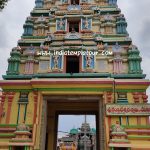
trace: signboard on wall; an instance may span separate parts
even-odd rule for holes
[[[150,116],[150,104],[106,104],[106,115],[109,116]]]

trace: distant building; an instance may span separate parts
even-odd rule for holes
[[[76,129],[76,128],[71,129],[69,135],[58,139],[60,147],[59,145],[59,148],[61,150],[96,150],[96,129],[94,128],[90,128],[90,127],[89,123],[85,123],[87,122],[83,123],[80,129]]]

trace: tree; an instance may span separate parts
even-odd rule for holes
[[[7,4],[8,0],[0,0],[0,10],[2,10],[5,6]]]

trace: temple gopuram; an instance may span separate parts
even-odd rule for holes
[[[2,90],[0,97],[0,150],[57,150],[57,136],[59,115],[67,115],[83,114],[96,116],[96,150],[150,150],[150,106],[148,103],[148,98],[146,91],[150,84],[149,80],[145,79],[146,76],[141,69],[141,58],[139,49],[133,43],[127,31],[127,23],[125,18],[117,4],[117,0],[35,0],[35,6],[26,20],[23,26],[24,32],[15,47],[11,50],[8,62],[8,68],[0,83]],[[86,146],[82,146],[86,150]]]
[[[70,130],[69,135],[65,136],[61,137],[63,138],[58,138],[58,142],[59,146],[58,145],[58,150],[97,150],[96,147],[96,130],[95,128],[91,128],[89,123],[86,122],[86,118],[84,123],[82,123],[81,128],[73,128]]]

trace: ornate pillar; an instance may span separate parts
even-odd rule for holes
[[[104,122],[105,118],[105,112],[103,111],[105,111],[104,107],[104,103],[102,97],[99,101],[99,144],[100,150],[106,150],[106,148],[105,143],[106,145],[105,136],[105,120]]]
[[[119,46],[117,42],[112,48],[114,53],[113,66],[113,70],[114,74],[118,74],[122,73],[122,63],[123,59],[121,57],[121,47],[120,44]]]
[[[0,122],[1,124],[1,119],[3,116],[4,114],[5,116],[4,108],[4,104],[6,97],[6,93],[4,91],[0,97]]]
[[[12,103],[15,93],[13,92],[9,92],[8,95],[8,106],[7,111],[6,124],[9,124],[10,118],[11,113]]]
[[[25,66],[25,74],[33,74],[34,62],[34,60],[27,60]]]

